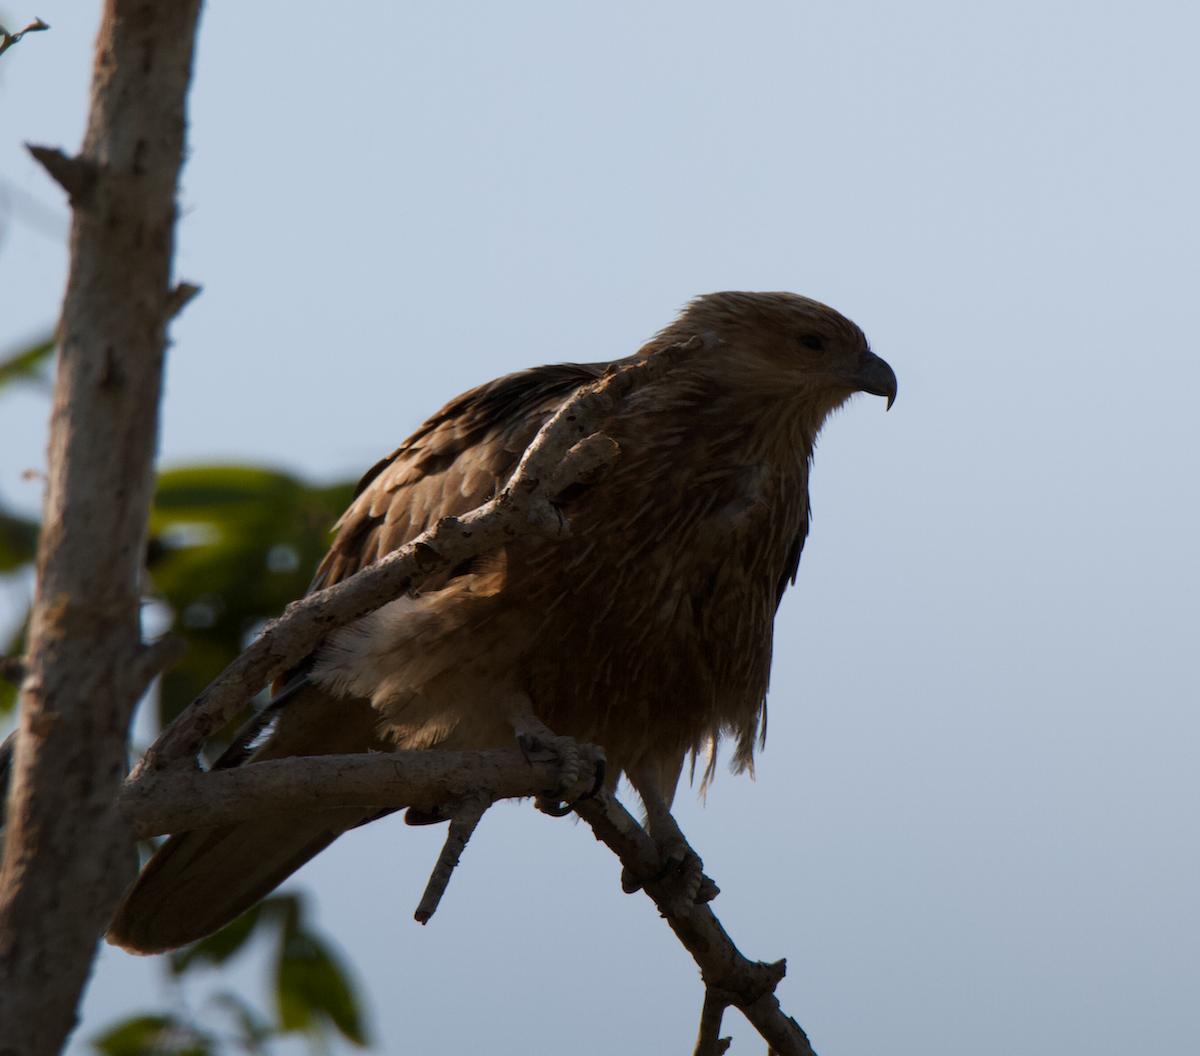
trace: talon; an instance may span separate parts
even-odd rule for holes
[[[599,794],[603,787],[606,774],[606,758],[601,754],[595,761],[595,774],[592,787],[578,798],[581,800],[587,800],[593,798]]]
[[[527,708],[511,718],[517,743],[528,763],[558,760],[559,766],[559,783],[553,793],[539,798],[551,803],[570,803],[596,794],[602,786],[604,775],[603,756],[600,749],[592,745],[581,745],[572,738],[554,734]],[[595,775],[586,790],[580,790],[581,771],[588,762],[594,765]],[[555,816],[562,816],[574,809],[567,805],[560,813],[556,814],[557,807],[544,811]]]
[[[546,762],[558,757],[551,747],[543,744],[536,737],[532,737],[519,730],[516,734],[516,741],[527,763],[532,766],[535,762]]]
[[[665,917],[685,917],[698,902],[706,901],[715,896],[715,886],[703,875],[703,863],[687,842],[670,812],[668,803],[658,788],[658,780],[655,775],[643,773],[627,774],[642,799],[646,812],[646,827],[655,842],[659,857],[659,872],[654,878],[656,885],[662,884],[664,898],[658,903]],[[702,888],[706,897],[701,898]]]
[[[535,800],[535,805],[538,810],[552,817],[563,817],[573,812],[573,808],[570,804],[557,802],[553,800],[538,796]]]
[[[441,823],[451,820],[452,815],[440,806],[435,806],[431,811],[424,811],[414,807],[409,807],[405,813],[405,824],[411,826],[423,826]]]

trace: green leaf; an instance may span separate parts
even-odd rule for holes
[[[46,367],[56,347],[56,337],[51,334],[37,340],[32,344],[0,359],[0,389],[11,383],[24,380],[46,380]]]
[[[37,541],[40,527],[37,522],[7,512],[0,507],[0,573],[9,572],[34,560],[36,556]]]
[[[368,1044],[354,988],[333,951],[310,932],[299,929],[283,944],[277,970],[277,996],[281,1026],[284,1031],[298,1031],[318,1035],[324,1032],[328,1019],[346,1039],[361,1047]]]
[[[9,657],[19,657],[24,653],[29,623],[30,613],[27,611],[21,624],[14,632],[7,643],[0,650],[0,654]],[[17,691],[17,686],[6,679],[0,679],[0,715],[9,713],[15,704]]]
[[[239,654],[245,641],[265,620],[281,614],[287,603],[304,594],[329,541],[329,529],[351,499],[354,485],[349,482],[328,487],[313,487],[288,474],[241,466],[204,466],[169,471],[161,475],[151,517],[148,561],[154,585],[175,614],[175,628],[190,644],[189,654],[162,682],[161,717],[165,725]]]
[[[246,1051],[258,1053],[265,1052],[265,1043],[277,1034],[275,1028],[261,1017],[258,1012],[241,999],[238,995],[228,991],[221,991],[211,997],[211,1003],[224,1008],[234,1019],[239,1030],[238,1045]]]
[[[220,965],[243,948],[259,921],[264,905],[260,903],[211,936],[173,952],[169,960],[171,972],[178,976],[197,964],[202,967]]]
[[[214,1039],[172,1016],[146,1015],[124,1020],[106,1034],[92,1039],[91,1044],[94,1051],[112,1056],[212,1056],[216,1051]]]

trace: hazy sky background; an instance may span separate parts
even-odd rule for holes
[[[492,376],[538,363],[629,354],[695,294],[722,289],[790,289],[828,302],[858,322],[900,378],[896,407],[861,396],[825,428],[813,473],[814,528],[777,624],[769,741],[754,781],[720,773],[704,809],[681,787],[679,820],[723,892],[713,908],[748,957],[789,960],[779,997],[823,1056],[881,1053],[1193,1056],[1200,1048],[1200,925],[1197,469],[1200,9],[1193,3],[507,3],[319,5],[217,2],[205,10],[193,96],[177,273],[205,289],[173,326],[160,452],[164,466],[221,459],[267,463],[323,480],[359,475],[449,397]],[[617,861],[580,825],[504,804],[485,817],[435,919],[424,929],[411,920],[443,833],[386,821],[346,836],[297,875],[367,983],[383,1052],[690,1052],[703,995],[696,969],[644,896],[621,895]],[[0,58],[0,346],[15,346],[55,320],[65,272],[65,198],[22,150],[22,141],[79,148],[99,4],[4,0],[10,30],[41,16],[53,25]],[[20,471],[42,466],[47,399],[31,389],[0,404],[0,498],[34,511],[41,489]],[[103,950],[73,1048],[117,1015],[166,1004],[157,963]],[[735,1055],[763,1048],[738,1013],[728,1013]],[[259,986],[252,966],[236,985]]]

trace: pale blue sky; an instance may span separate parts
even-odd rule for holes
[[[161,441],[164,465],[223,458],[268,462],[322,479],[359,474],[450,396],[490,377],[538,362],[605,359],[630,353],[694,294],[721,289],[790,289],[828,302],[858,322],[900,377],[896,407],[861,397],[826,427],[813,474],[814,529],[778,622],[769,738],[756,781],[720,774],[704,809],[682,788],[680,820],[723,892],[713,907],[749,957],[789,959],[779,996],[824,1056],[872,1053],[1192,1056],[1200,1047],[1200,852],[1197,841],[1200,615],[1196,305],[1200,281],[1199,10],[1193,3],[603,3],[282,5],[210,2],[200,40],[177,274],[205,287],[174,327]],[[346,836],[298,875],[369,984],[382,1051],[564,1052],[689,1051],[703,993],[694,967],[644,897],[620,894],[617,863],[581,827],[506,805],[485,818],[437,916],[424,930],[410,921],[442,834],[385,822]],[[40,15],[53,26],[0,58],[0,177],[9,197],[0,252],[0,344],[16,343],[54,319],[64,279],[63,197],[20,148],[22,141],[79,146],[98,3],[5,0],[10,30]],[[45,399],[29,392],[0,405],[0,497],[36,509],[39,487],[19,474],[43,463]],[[82,1037],[124,1011],[161,1005],[155,965],[106,950],[88,998]],[[761,1051],[742,1019],[729,1013],[735,1053]]]

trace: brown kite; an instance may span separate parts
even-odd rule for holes
[[[735,769],[748,768],[762,729],[776,608],[795,572],[809,524],[808,476],[816,437],[827,416],[857,391],[896,398],[896,377],[854,324],[823,304],[791,294],[728,292],[699,297],[636,355],[643,356],[701,334],[707,339],[660,380],[634,392],[600,428],[620,447],[615,464],[600,479],[575,485],[558,498],[571,532],[564,538],[518,537],[334,633],[217,766],[292,756],[412,748],[475,749],[507,746],[532,722],[568,738],[604,746],[610,787],[623,772],[641,796],[656,840],[685,762],[731,739]],[[313,582],[313,590],[336,583],[432,528],[440,518],[473,510],[497,493],[542,425],[577,388],[598,378],[610,364],[544,366],[503,377],[454,399],[366,475]],[[133,951],[155,952],[192,942],[230,922],[345,830],[369,819],[362,807],[276,815],[171,836],[136,882],[110,928],[110,940]]]

